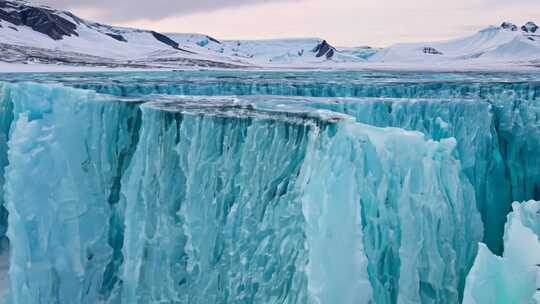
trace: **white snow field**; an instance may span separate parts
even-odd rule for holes
[[[421,64],[434,63],[474,62],[479,64],[500,63],[533,63],[540,59],[540,30],[538,34],[525,32],[521,30],[513,30],[502,27],[491,26],[471,36],[464,38],[447,41],[446,42],[398,44],[382,50],[373,56],[369,61],[376,62],[416,62]]]
[[[163,33],[147,30],[111,26],[82,19],[68,12],[28,3],[24,1],[2,0],[0,4],[0,72],[27,71],[65,71],[59,66],[79,66],[84,70],[94,67],[110,69],[184,69],[188,68],[237,69],[263,68],[268,69],[344,69],[357,70],[361,69],[438,70],[509,70],[535,68],[540,66],[540,32],[535,24],[531,22],[521,27],[505,22],[499,27],[491,26],[469,37],[442,42],[433,42],[398,44],[382,49],[366,47],[339,48],[332,45],[330,41],[319,38],[261,40],[220,40],[203,34]],[[33,13],[32,18],[21,17],[28,9]],[[39,64],[25,68],[26,64]],[[46,68],[39,68],[43,63]]]

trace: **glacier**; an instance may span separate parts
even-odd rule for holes
[[[0,226],[9,260],[7,303],[460,303],[490,303],[483,290],[508,276],[508,269],[521,266],[511,252],[528,228],[538,235],[538,215],[528,203],[511,205],[515,201],[540,200],[540,132],[538,100],[539,87],[534,75],[475,74],[276,72],[161,72],[152,73],[14,74],[0,77],[0,164],[2,188]],[[533,273],[520,284],[531,289],[536,283]],[[526,228],[509,233],[519,217]]]
[[[512,74],[512,81],[508,81],[508,73],[461,73],[449,74],[358,72],[343,73],[339,72],[301,72],[295,73],[279,72],[256,73],[212,72],[188,72],[184,73],[146,75],[140,74],[113,77],[109,74],[99,74],[88,77],[81,81],[76,74],[60,79],[71,86],[119,96],[138,96],[150,94],[256,96],[260,95],[318,97],[323,98],[321,107],[350,114],[362,122],[382,127],[390,126],[419,131],[436,140],[453,137],[457,139],[460,160],[471,183],[475,186],[477,203],[482,214],[488,247],[498,254],[502,254],[502,239],[506,214],[511,210],[510,202],[540,199],[540,158],[536,152],[540,149],[540,132],[538,124],[540,85],[535,74]],[[333,105],[338,97],[370,98],[368,105],[365,100],[342,101],[342,105]],[[480,122],[476,124],[470,124],[470,120]],[[139,77],[144,78],[144,82],[138,81]]]

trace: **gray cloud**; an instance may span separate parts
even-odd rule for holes
[[[79,0],[75,1],[71,0],[34,0],[39,3],[45,4],[58,9],[91,9],[99,13],[100,21],[108,22],[137,20],[142,18],[154,20],[158,20],[165,17],[187,15],[199,12],[204,12],[239,6],[278,2],[296,2],[302,0],[171,0]]]

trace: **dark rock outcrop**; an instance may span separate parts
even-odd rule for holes
[[[318,44],[313,50],[312,52],[316,53],[315,57],[320,57],[324,56],[328,59],[331,59],[334,55],[336,51],[336,49],[325,40],[324,40]]]
[[[210,36],[206,35],[206,38],[209,40],[218,44],[220,44],[222,43],[218,40]]]
[[[164,44],[168,45],[177,50],[192,54],[195,54],[195,52],[190,51],[180,48],[178,43],[165,35],[154,31],[150,31],[150,32],[154,37],[157,40]]]
[[[431,55],[442,55],[444,54],[440,51],[432,47],[424,47],[422,51],[423,51],[423,53]]]
[[[530,21],[521,27],[522,31],[529,33],[535,33],[538,29],[539,28],[534,22]]]
[[[18,7],[10,2],[0,0],[0,19],[12,24],[19,25],[21,24],[21,22],[16,11]]]
[[[501,28],[512,31],[517,31],[518,29],[517,25],[514,24],[509,22],[504,22],[501,24]]]
[[[78,36],[76,24],[62,17],[55,11],[40,7],[36,7],[28,5],[23,2],[0,1],[0,19],[17,26],[27,26],[36,31],[44,34],[55,40],[60,40],[65,36]]]
[[[106,35],[107,35],[112,38],[119,41],[124,42],[128,42],[126,38],[119,34],[106,33]]]
[[[163,34],[153,31],[151,31],[151,33],[154,37],[154,38],[162,43],[163,43],[170,46],[175,49],[179,49],[179,44],[175,41]]]

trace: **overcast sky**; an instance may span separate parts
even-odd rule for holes
[[[58,8],[71,10],[81,17],[111,24],[152,29],[163,32],[195,32],[208,34],[220,39],[235,39],[299,37],[322,37],[339,46],[371,45],[376,46],[386,46],[393,43],[402,42],[443,40],[473,33],[491,24],[496,25],[507,19],[520,25],[529,20],[540,21],[540,0],[341,0],[166,0],[34,0]]]

